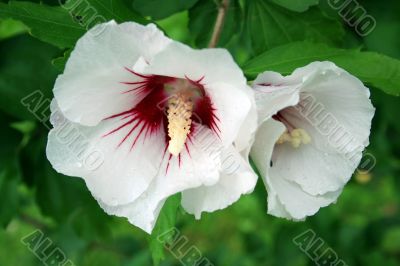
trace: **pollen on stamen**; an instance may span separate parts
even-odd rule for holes
[[[192,121],[191,118],[193,110],[193,103],[190,98],[189,98],[184,95],[177,95],[169,99],[168,106],[167,114],[168,124],[168,135],[170,139],[168,146],[168,150],[173,156],[178,156],[179,154],[185,146],[186,140],[190,132],[191,125]]]
[[[290,131],[291,132],[286,131],[281,135],[276,143],[278,144],[282,144],[288,142],[292,145],[292,147],[296,148],[300,147],[301,144],[308,144],[311,142],[311,138],[309,134],[305,130],[300,128],[297,128]]]

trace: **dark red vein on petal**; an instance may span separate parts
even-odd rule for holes
[[[130,124],[134,121],[135,121],[136,118],[134,118],[132,119],[118,127],[106,134],[101,137],[105,137],[110,135],[116,132]]]
[[[117,147],[120,147],[133,132],[139,125],[140,123],[140,121],[137,121],[136,123],[127,134],[120,142]]]

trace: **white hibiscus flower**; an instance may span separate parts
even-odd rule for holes
[[[255,90],[260,125],[256,135],[256,139],[250,154],[262,176],[268,192],[268,212],[275,216],[298,220],[314,214],[321,208],[335,202],[361,160],[363,150],[369,143],[369,136],[374,109],[369,98],[369,90],[359,80],[342,69],[329,62],[316,62],[294,71],[291,75],[284,77],[277,73],[271,72],[265,72],[259,75],[252,85]]]
[[[95,27],[83,36],[77,43],[66,65],[64,73],[58,77],[55,86],[51,121],[54,127],[49,134],[47,155],[54,168],[61,173],[83,178],[92,194],[107,213],[128,218],[131,223],[150,233],[166,198],[182,191],[182,204],[185,210],[199,218],[203,211],[209,212],[224,208],[236,201],[241,195],[252,191],[256,182],[256,177],[248,163],[247,158],[253,135],[256,129],[256,119],[253,95],[240,69],[225,49],[212,49],[194,50],[168,38],[152,24],[145,26],[134,23],[117,24],[113,21]],[[94,151],[102,160],[95,168],[87,166],[87,161],[93,161]],[[91,34],[98,31],[101,26],[101,34]]]

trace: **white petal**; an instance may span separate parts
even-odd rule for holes
[[[303,67],[298,68],[294,70],[292,74],[286,77],[285,77],[289,83],[294,84],[307,81],[309,78],[317,73],[321,70],[323,71],[330,70],[341,72],[343,70],[337,67],[333,62],[327,61],[319,62],[321,61],[315,61]]]
[[[295,183],[289,181],[282,176],[271,176],[268,181],[269,190],[268,201],[270,201],[270,194],[275,195],[276,204],[268,204],[268,213],[281,217],[297,220],[301,220],[316,213],[321,208],[335,202],[340,194],[342,189],[321,195],[313,196],[303,191],[302,188]]]
[[[189,213],[195,215],[197,219],[200,219],[202,212],[213,212],[213,211],[225,208],[238,200],[241,195],[251,193],[256,185],[257,177],[246,160],[245,161],[232,145],[230,148],[224,151],[223,157],[221,176],[218,182],[211,186],[202,186],[197,188],[185,190],[182,194],[182,207]]]
[[[219,135],[225,147],[229,147],[237,138],[239,133],[245,122],[249,124],[248,133],[250,135],[255,131],[256,127],[255,122],[257,117],[249,117],[251,109],[254,108],[253,99],[249,93],[248,95],[245,91],[248,87],[239,88],[226,83],[214,83],[206,86],[207,92],[212,100],[213,106],[216,110],[216,115],[218,118],[217,124],[220,131]],[[242,136],[246,137],[249,145],[251,136]],[[247,148],[246,143],[242,143],[243,148]],[[244,120],[248,118],[248,122]]]
[[[283,76],[278,73],[272,72],[267,71],[259,75],[253,83],[252,87],[254,88],[259,124],[260,124],[270,118],[279,111],[287,107],[296,105],[300,99],[300,83],[292,84],[286,84],[289,83]]]
[[[245,92],[248,96],[251,101],[251,106],[249,111],[240,128],[237,136],[234,142],[235,148],[242,154],[244,158],[248,158],[251,147],[254,141],[255,134],[257,129],[257,113],[256,104],[254,96],[254,93],[249,86]]]
[[[312,195],[322,195],[328,192],[336,191],[342,189],[351,177],[355,169],[361,160],[362,150],[356,152],[351,154],[327,153],[317,149],[313,143],[302,145],[298,148],[293,148],[290,143],[280,144],[275,146],[273,154],[273,166],[269,171],[270,178],[284,178],[300,186],[306,192]]]
[[[306,119],[301,119],[307,121],[319,134],[323,138],[325,143],[329,143],[330,147],[340,152],[351,152],[355,149],[362,149],[369,144],[368,137],[369,139],[372,118],[375,110],[369,98],[369,89],[364,86],[361,81],[340,68],[330,69],[330,67],[323,68],[323,63],[321,67],[307,83],[307,86],[302,86],[303,97],[310,97],[309,99],[314,101],[313,103],[315,110],[322,109],[319,111],[312,111],[309,115],[305,115]],[[327,149],[327,146],[320,146],[324,148]],[[303,110],[303,114],[308,112]]]
[[[112,206],[99,202],[102,207],[107,213],[128,218],[129,222],[141,228],[150,234],[154,226],[160,210],[164,202],[168,197],[185,190],[206,185],[211,186],[218,182],[220,175],[222,146],[215,134],[208,129],[202,128],[193,138],[188,147],[189,152],[185,151],[181,152],[181,158],[179,163],[179,157],[164,158],[159,174],[153,181],[147,190],[137,199],[133,202],[128,204],[117,206]]]
[[[179,78],[188,78],[192,80],[199,80],[203,78],[201,83],[205,85],[218,82],[228,83],[235,86],[243,86],[246,84],[246,80],[241,70],[227,50],[223,49],[209,49],[195,50],[183,44],[176,42],[172,42],[161,52],[156,55],[153,60],[149,62],[149,66],[145,69],[143,73],[161,75]]]
[[[110,205],[126,204],[133,201],[143,193],[158,173],[165,148],[165,137],[163,133],[156,135],[148,135],[144,141],[143,134],[137,141],[132,149],[131,148],[137,134],[141,127],[137,127],[119,148],[118,145],[133,127],[133,124],[105,137],[103,136],[126,122],[119,119],[101,122],[97,127],[87,127],[71,122],[63,117],[62,113],[56,109],[54,101],[52,107],[53,111],[51,121],[55,127],[49,133],[47,148],[47,156],[53,167],[59,172],[66,175],[83,177],[93,196]]]
[[[98,124],[102,119],[133,107],[140,100],[133,94],[123,94],[127,89],[127,85],[120,82],[139,82],[139,78],[123,68],[132,68],[139,59],[149,60],[166,46],[170,41],[152,24],[145,26],[131,22],[120,24],[119,25],[112,21],[107,23],[98,25],[87,32],[77,43],[66,65],[64,73],[57,78],[54,90],[55,97],[62,111],[68,119],[74,122],[90,126]]]
[[[313,196],[304,191],[301,186],[289,180],[278,171],[274,172],[277,162],[276,160],[271,168],[271,159],[276,140],[285,130],[284,124],[271,119],[261,125],[257,132],[255,142],[251,151],[251,156],[265,183],[268,193],[268,213],[276,216],[299,220],[304,218],[317,212],[319,208],[326,206],[335,201],[340,193],[342,189],[321,195]],[[285,160],[284,163],[291,165],[291,160]]]
[[[151,197],[149,197],[148,193],[144,193],[134,202],[122,205],[115,206],[111,206],[106,204],[97,198],[97,200],[102,209],[108,214],[113,215],[120,217],[126,217],[130,223],[134,225],[143,230],[149,234],[151,234],[157,220],[157,218],[164,204],[165,200],[161,200],[158,204],[154,205]]]
[[[276,141],[282,133],[286,130],[283,124],[272,119],[265,122],[258,128],[253,146],[250,154],[253,161],[262,178],[267,190],[268,194],[268,207],[269,213],[279,217],[286,217],[286,212],[284,208],[281,204],[275,192],[270,189],[269,178],[267,175],[269,171],[272,158],[273,151]]]
[[[265,122],[261,125],[257,131],[254,144],[251,150],[250,154],[253,161],[262,178],[267,190],[268,194],[268,211],[269,213],[278,217],[289,217],[289,215],[286,211],[284,207],[281,203],[275,191],[271,189],[270,179],[268,175],[271,163],[273,150],[275,145],[276,141],[282,133],[286,130],[283,124],[277,121],[270,119]]]
[[[274,120],[274,119],[270,119],[260,125],[257,131],[255,139],[250,155],[257,168],[261,175],[265,178],[270,168],[271,161],[274,148],[275,144],[278,139],[286,129],[284,125],[280,122]]]
[[[270,87],[268,86],[275,87],[285,85],[291,85],[289,84],[285,84],[285,77],[279,73],[271,71],[266,71],[264,72],[259,74],[253,82],[252,85],[255,86],[261,86]]]

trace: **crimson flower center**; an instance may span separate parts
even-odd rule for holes
[[[118,145],[118,147],[130,141],[132,150],[140,139],[144,141],[151,136],[164,136],[165,140],[165,152],[168,150],[170,154],[180,158],[180,153],[185,149],[189,153],[188,143],[196,130],[200,126],[206,127],[212,130],[215,134],[219,135],[220,131],[217,122],[219,122],[212,100],[207,93],[202,81],[205,77],[195,80],[178,78],[158,75],[143,75],[126,68],[131,73],[135,76],[135,81],[125,81],[121,83],[127,86],[127,89],[121,92],[137,102],[138,98],[142,100],[135,104],[130,109],[106,118],[106,120],[113,119],[118,119],[119,125],[114,129],[103,136],[105,137],[118,131],[128,128],[127,132]]]

